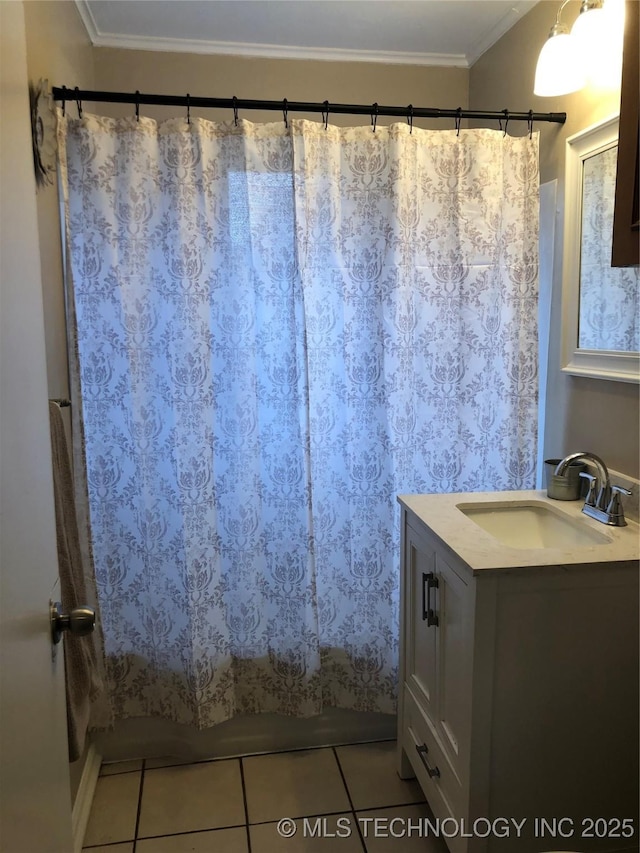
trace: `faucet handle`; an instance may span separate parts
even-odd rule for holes
[[[596,486],[597,478],[593,475],[587,472],[580,472],[579,477],[588,481],[588,491],[585,500],[585,506],[590,506],[594,507],[596,504]]]
[[[622,505],[620,501],[620,495],[623,494],[629,496],[632,494],[631,490],[625,488],[614,484],[611,488],[611,498],[606,511],[609,516],[617,517],[618,521],[618,525],[621,526],[627,525],[624,519],[624,513]]]
[[[633,495],[632,494],[633,491],[618,485],[612,485],[611,488],[612,493],[618,494],[623,494],[629,496]]]
[[[628,496],[632,495],[632,491],[621,486],[615,485],[611,485],[611,497],[609,505],[607,509],[608,512],[617,511],[620,506],[620,495],[623,494]]]

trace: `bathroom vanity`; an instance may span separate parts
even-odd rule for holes
[[[398,749],[399,775],[417,777],[436,819],[435,828],[453,853],[524,853],[555,850],[610,851],[638,850],[639,592],[639,527],[633,522],[615,530],[583,515],[581,502],[553,502],[542,491],[400,496],[402,533],[401,578],[401,640]]]

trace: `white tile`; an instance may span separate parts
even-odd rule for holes
[[[85,846],[133,840],[135,836],[135,831],[141,775],[140,771],[136,772],[98,778],[84,841]]]
[[[351,806],[332,749],[318,749],[249,757],[243,760],[247,806],[250,823],[276,821],[284,817],[296,817],[348,811]]]
[[[167,836],[143,840],[139,840],[136,845],[136,853],[248,853],[247,831],[245,827],[241,827]]]
[[[246,822],[239,761],[235,759],[145,770],[138,835],[139,838],[242,825]]]
[[[283,835],[278,832],[278,823],[250,825],[251,845],[252,853],[335,853],[363,853],[363,849],[353,814],[345,814],[306,818],[300,818],[295,821],[296,831],[293,835]]]
[[[420,820],[428,817],[434,824],[435,821],[431,811],[426,802],[418,805],[400,806],[356,813],[365,842],[367,853],[429,853],[449,853],[444,839],[432,836]]]
[[[344,746],[335,748],[355,810],[368,809],[399,804],[411,804],[425,801],[420,785],[414,780],[401,780],[396,771],[396,741],[390,742]]]
[[[134,771],[142,770],[143,764],[143,759],[136,759],[134,760],[111,762],[102,764],[100,770],[100,776],[114,775]]]

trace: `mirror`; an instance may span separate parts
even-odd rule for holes
[[[640,316],[639,299],[640,271],[639,267],[611,268],[611,255],[619,118],[615,116],[570,137],[566,140],[565,197],[565,220],[563,274],[563,371],[571,374],[631,382],[640,382]]]

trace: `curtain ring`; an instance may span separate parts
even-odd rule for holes
[[[329,109],[329,101],[325,100],[323,104],[322,116],[324,124],[324,128],[326,132],[328,127]]]
[[[78,113],[78,118],[81,119],[82,117],[82,106],[81,101],[77,94],[79,91],[79,89],[76,85],[75,89],[76,95],[76,102]]]
[[[65,117],[66,113],[66,87],[64,84],[62,87],[62,116]]]
[[[139,97],[140,99],[140,94],[139,90],[136,90],[135,95],[136,95],[135,108],[135,113],[136,121],[139,122],[139,116],[140,102]]]
[[[508,109],[505,109],[501,112],[503,112],[505,119],[505,123],[503,133],[503,139],[505,136],[506,138],[509,119],[509,113]]]
[[[529,112],[528,125],[529,133],[529,137],[530,141],[532,139],[533,129],[533,112],[530,108]]]
[[[410,134],[412,134],[413,126],[413,106],[414,105],[410,104],[407,109],[408,110],[407,119],[410,129]]]
[[[459,138],[461,122],[462,109],[460,106],[456,110],[455,126],[456,132],[456,137],[457,135]]]
[[[288,128],[288,103],[286,98],[284,98],[283,101],[283,113],[285,128],[289,129]]]
[[[232,99],[233,103],[234,123],[236,127],[238,124],[238,112],[237,97],[234,95]]]
[[[191,123],[190,116],[190,95],[188,92],[186,96],[187,118],[186,120],[188,125]]]
[[[371,123],[372,125],[372,130],[375,134],[376,129],[378,114],[378,104],[377,102],[372,105]]]

